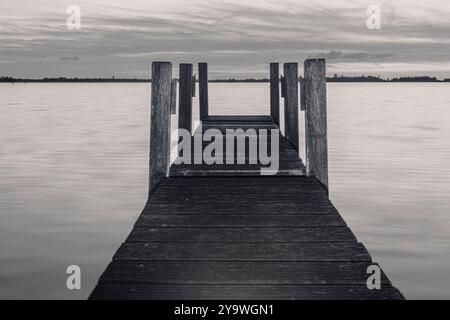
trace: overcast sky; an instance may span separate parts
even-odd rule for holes
[[[370,74],[391,77],[401,75],[432,75],[441,78],[450,78],[450,0],[393,0],[389,1],[363,0],[321,0],[311,1],[289,0],[188,0],[70,0],[0,0],[0,74],[21,77],[72,76],[85,77],[149,77],[150,63],[156,60],[172,61],[177,71],[177,63],[206,61],[210,63],[210,77],[267,77],[269,62],[302,61],[309,57],[327,57],[329,76],[335,73],[350,75]],[[68,30],[66,23],[68,16],[66,10],[69,5],[78,5],[81,9],[81,30]],[[381,30],[369,30],[365,24],[369,15],[366,11],[369,5],[378,5],[381,9]]]

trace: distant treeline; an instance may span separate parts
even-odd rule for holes
[[[229,83],[235,83],[233,82],[240,83],[244,83],[249,82],[254,83],[269,82],[269,79],[251,79],[253,78],[247,79],[237,79],[231,78],[233,79],[217,79],[209,80],[209,82],[216,83],[220,83],[224,82]]]
[[[68,78],[64,77],[35,79],[13,78],[15,77],[2,76],[0,79],[0,83],[40,83],[38,82],[47,83],[65,82],[74,83],[90,83],[103,82],[107,83],[112,82],[124,83],[143,82],[151,82],[151,79],[112,78]],[[388,79],[384,79],[376,76],[350,76],[336,75],[336,74],[332,77],[327,77],[327,82],[450,82],[450,78],[440,80],[435,77],[423,76],[411,76]],[[237,79],[233,78],[231,79],[218,79],[208,80],[212,83],[258,83],[269,82],[269,79],[255,79],[251,78],[247,79]]]
[[[117,78],[67,78],[65,77],[51,78],[33,79],[17,78],[1,76],[0,78],[0,82],[16,83],[25,83],[29,82],[34,83],[50,83],[63,82],[78,83],[85,82],[90,83],[90,82],[94,83],[99,82],[151,82],[151,79],[139,79]]]
[[[423,76],[410,76],[388,79],[384,79],[380,77],[372,76],[356,76],[352,77],[348,76],[341,76],[335,75],[332,77],[327,77],[327,82],[450,82],[450,79],[439,80],[435,77]]]

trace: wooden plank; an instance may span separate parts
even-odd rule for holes
[[[181,164],[177,165],[172,165],[170,170],[177,170],[181,171],[186,170],[186,171],[190,170],[193,171],[197,170],[202,171],[212,171],[216,170],[223,171],[241,171],[245,170],[252,171],[257,171],[259,172],[262,167],[269,167],[269,165],[253,164],[210,164],[212,165],[204,164]],[[300,169],[304,169],[303,163],[297,159],[295,160],[291,160],[280,163],[278,168],[273,168],[279,170]]]
[[[180,64],[179,71],[179,124],[179,128],[187,130],[192,133],[192,90],[193,64]]]
[[[260,155],[253,155],[245,154],[241,152],[235,153],[233,157],[227,157],[226,153],[218,152],[212,152],[211,155],[217,159],[224,159],[223,162],[228,163],[226,162],[238,164],[239,163],[244,163],[246,164],[255,162],[260,165],[263,163],[261,160],[265,160],[258,156]],[[299,166],[304,167],[303,163],[297,154],[284,151],[281,151],[278,158],[280,163],[285,162],[289,163],[292,162],[297,162]],[[189,159],[186,158],[182,160],[192,164],[207,164],[204,156],[196,155],[192,155]],[[181,164],[173,164],[173,167],[179,166]],[[221,161],[223,160],[216,160]],[[263,165],[266,166],[266,164]]]
[[[224,168],[217,167],[213,168],[207,168],[189,167],[187,168],[179,168],[181,169],[173,168],[170,171],[170,175],[173,177],[240,177],[256,177],[262,175],[268,175],[267,171],[260,170],[263,167],[254,167],[232,168],[228,167]],[[294,168],[281,168],[277,170],[270,171],[270,176],[304,176],[307,170],[302,166]]]
[[[200,120],[201,120],[205,119],[208,115],[209,111],[208,112],[209,107],[208,94],[208,67],[207,63],[199,63],[198,65],[199,81],[199,110]]]
[[[100,279],[99,283],[174,284],[268,284],[274,285],[278,284],[303,285],[334,285],[365,284],[368,276],[366,271],[369,266],[377,264],[365,262],[286,262],[283,263],[262,261],[254,262],[242,262],[178,261],[141,261],[115,261],[110,264]],[[381,276],[381,287],[390,286],[390,282],[382,271]]]
[[[256,170],[262,167],[269,167],[269,165],[261,165],[260,163],[252,164],[238,164],[237,161],[233,164],[226,164],[226,160],[219,157],[217,161],[223,162],[223,164],[204,164],[206,163],[198,164],[183,164],[185,163],[177,164],[173,164],[170,168],[179,170],[185,169],[214,170],[241,170],[245,169],[252,170]],[[286,158],[286,161],[280,162],[278,168],[281,169],[297,169],[305,167],[299,158],[294,159],[290,158]],[[258,162],[260,158],[258,157],[253,160]]]
[[[306,107],[305,92],[305,82],[303,77],[301,76],[299,77],[300,89],[300,109],[301,111],[305,111]]]
[[[245,177],[252,176],[268,175],[267,171],[271,167],[260,165],[250,165],[180,165],[172,166],[170,170],[170,176],[175,177],[184,177],[213,176],[215,177],[220,176],[227,176],[236,177],[241,176]],[[271,169],[270,175],[295,176],[304,176],[306,172],[306,169],[302,163],[291,162],[293,163],[285,162],[277,169]],[[261,169],[266,167],[266,171]]]
[[[225,164],[227,163],[221,164],[185,164],[173,164],[170,169],[177,170],[204,170],[208,171],[219,170],[230,171],[237,170],[235,171],[244,170],[258,170],[262,167],[270,167],[270,165],[261,165],[260,163],[254,164]],[[305,168],[300,159],[291,159],[283,162],[279,164],[278,168],[273,168],[280,170],[297,169],[301,169]]]
[[[206,139],[213,139],[223,144],[223,148],[225,152],[226,148],[225,142],[230,141],[235,142],[239,141],[244,145],[248,147],[250,145],[260,146],[263,141],[269,148],[272,144],[271,138],[270,136],[270,131],[268,136],[265,137],[257,135],[243,135],[235,134],[237,135],[230,134],[224,135],[221,137],[218,136],[218,134],[212,135],[205,135],[202,137],[206,141],[202,141],[201,145],[203,148],[211,144],[211,141],[207,141]],[[274,143],[279,146],[279,149],[285,151],[294,151],[292,147],[288,143],[285,139],[278,140],[274,140]],[[195,146],[194,141],[191,141],[191,146]],[[200,142],[196,142],[199,144],[200,146]]]
[[[339,300],[363,300],[374,299],[381,300],[404,299],[399,291],[392,287],[386,287],[380,290],[368,290],[366,285],[284,285],[229,285],[225,284],[215,285],[208,285],[204,284],[200,285],[183,285],[149,284],[144,285],[132,284],[104,284],[96,287],[89,299],[119,299],[117,300],[130,299],[137,300],[141,299],[160,300],[198,300],[202,299],[211,300],[313,300],[321,299]]]
[[[212,214],[193,214],[189,215],[183,214],[141,214],[136,223],[136,226],[157,227],[249,227],[330,227],[347,226],[340,215],[336,214],[268,214],[228,214],[224,215]]]
[[[244,169],[225,170],[209,169],[199,170],[195,169],[171,170],[170,175],[174,177],[239,177],[258,176],[262,175],[262,169],[248,169],[242,168]],[[302,168],[290,169],[285,170],[281,169],[270,173],[271,176],[304,176],[306,173],[306,168]],[[266,170],[265,175],[269,175]]]
[[[328,159],[327,136],[327,111],[326,88],[326,66],[325,59],[307,59],[304,64],[305,76],[305,92],[306,112],[305,116],[306,124],[306,132],[305,130],[306,143],[307,175],[315,177],[328,189]]]
[[[244,124],[240,124],[236,123],[237,124],[221,125],[216,125],[212,126],[208,125],[203,126],[203,131],[205,131],[212,128],[219,130],[221,133],[225,134],[227,129],[234,130],[241,129],[245,131],[249,129],[254,129],[253,125]],[[277,129],[277,127],[273,125],[269,125],[261,124],[262,125],[258,125],[258,130],[261,129],[271,130],[272,129]]]
[[[177,100],[177,81],[176,79],[172,79],[171,84],[171,104],[170,108],[171,110],[171,114],[176,114]]]
[[[149,242],[196,243],[261,243],[265,242],[276,243],[334,242],[346,242],[357,241],[352,232],[346,227],[310,227],[306,228],[288,227],[259,227],[255,228],[245,227],[230,227],[226,228],[218,227],[155,227],[134,227],[127,239],[128,242]]]
[[[154,203],[150,200],[144,209],[143,213],[148,214],[158,213],[163,214],[231,214],[229,213],[241,214],[245,213],[252,214],[286,214],[290,213],[295,214],[307,214],[311,213],[318,214],[322,214],[337,213],[337,211],[330,202],[302,203],[276,203],[272,202],[258,203],[246,203],[232,204],[228,203],[225,207],[222,203],[194,203],[187,206],[183,203]]]
[[[238,116],[232,115],[208,115],[204,120],[205,124],[212,122],[223,122],[227,123],[236,122],[264,122],[269,124],[273,124],[273,120],[271,116],[267,115],[242,115]]]
[[[279,121],[280,113],[280,103],[279,99],[280,94],[279,73],[279,63],[270,63],[270,112],[273,119],[274,125],[275,123],[278,127],[280,123]]]
[[[254,159],[254,161],[261,161],[260,159],[265,160],[260,155],[256,149],[260,147],[256,146],[252,146],[252,152],[249,152],[250,145],[243,145],[231,155],[228,155],[224,146],[224,150],[220,150],[220,146],[218,149],[208,151],[208,156],[216,157],[216,161],[227,163],[227,158],[229,163],[231,159],[241,159],[241,161],[250,159]],[[290,150],[282,150],[284,149],[278,151],[278,155],[279,163],[282,164],[281,160],[292,161],[297,161],[303,165],[302,159],[294,152]],[[192,154],[196,149],[191,149],[191,154],[189,158],[185,157],[178,160],[184,162],[188,161],[192,161],[195,159],[202,160],[203,163],[205,158],[204,153]],[[268,152],[267,152],[269,157],[273,153],[277,154],[276,149],[276,146],[272,153],[271,149],[271,146],[267,146]],[[275,155],[270,159],[275,160]],[[179,165],[174,163],[173,166]],[[233,162],[237,164],[236,160]]]
[[[113,260],[169,260],[176,261],[180,260],[189,261],[302,261],[341,261],[370,262],[371,258],[367,251],[361,243],[353,242],[337,242],[305,243],[301,244],[295,243],[165,243],[143,242],[124,242],[116,253]]]
[[[285,95],[284,99],[285,105],[285,110],[284,114],[285,122],[285,135],[287,139],[292,145],[294,149],[298,152],[299,148],[299,139],[298,102],[298,63],[285,63],[284,66],[285,90]]]
[[[150,202],[155,203],[183,203],[187,205],[198,203],[212,203],[210,204],[218,203],[225,204],[232,203],[239,204],[245,202],[249,202],[253,203],[257,202],[262,203],[270,202],[277,203],[290,202],[288,203],[306,202],[310,203],[315,202],[323,202],[328,203],[328,199],[325,194],[319,193],[280,194],[267,194],[263,196],[260,194],[214,194],[185,194],[187,195],[159,193],[161,194],[153,194],[150,199]]]
[[[152,65],[151,105],[150,132],[150,149],[149,172],[149,185],[150,193],[153,192],[162,178],[167,176],[170,159],[170,113],[171,91],[172,67],[171,63],[167,62],[154,62]]]
[[[235,186],[225,185],[212,186],[208,185],[197,185],[163,185],[159,187],[155,193],[158,194],[166,193],[175,194],[189,194],[198,193],[203,194],[216,193],[239,194],[243,193],[248,194],[282,194],[315,193],[326,193],[323,187],[317,184],[306,184],[298,185],[295,187],[287,187],[283,185],[256,185],[252,186],[246,185],[239,185]]]
[[[195,73],[192,77],[192,92],[191,90],[192,97],[195,97],[196,95],[196,77]]]
[[[258,131],[260,129],[277,129],[278,127],[271,123],[267,122],[242,122],[236,121],[234,122],[207,122],[203,124],[204,129],[205,128],[214,128],[221,129],[225,128],[234,129],[241,128],[245,130],[249,129]]]
[[[269,126],[273,128],[279,127],[274,124],[272,119],[268,116],[250,116],[246,119],[242,119],[241,117],[237,118],[233,118],[233,116],[210,116],[206,118],[210,120],[205,120],[203,124],[206,126],[232,126],[241,125],[248,126],[254,129],[261,127]],[[229,120],[226,119],[229,118]]]
[[[174,185],[194,185],[198,186],[202,185],[211,186],[209,185],[220,186],[257,186],[261,187],[269,185],[295,186],[299,185],[312,184],[319,185],[317,180],[315,178],[307,177],[216,177],[212,178],[204,177],[193,177],[189,178],[166,178],[161,181],[161,186]]]

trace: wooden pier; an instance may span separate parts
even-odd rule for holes
[[[193,65],[180,65],[179,88],[179,127],[192,133],[189,143],[194,151],[195,138],[209,131],[224,133],[223,144],[233,129],[254,129],[253,134],[245,134],[245,153],[235,152],[230,159],[242,156],[246,163],[192,163],[170,164],[170,116],[174,111],[175,89],[171,63],[153,63],[150,144],[150,194],[146,205],[126,241],[120,246],[89,299],[228,299],[263,299],[278,300],[307,299],[403,299],[402,295],[381,270],[380,288],[368,289],[369,267],[376,265],[363,244],[359,242],[328,198],[328,179],[325,64],[323,59],[306,60],[299,93],[298,67],[296,63],[284,64],[284,75],[280,81],[278,64],[270,64],[271,81],[270,116],[209,116],[208,106],[207,64],[199,64],[199,92],[201,127],[192,129],[192,96],[194,92]],[[284,99],[285,135],[266,141],[269,146],[277,144],[279,152],[279,169],[275,172],[262,173],[265,166],[259,159],[253,164],[247,153],[252,136],[260,139],[264,130],[279,131],[279,91]],[[299,129],[298,113],[302,110],[306,112],[305,141],[299,141]],[[306,143],[306,167],[297,153],[300,143]],[[215,150],[214,156],[226,156],[230,149]],[[208,146],[207,142],[199,141],[202,153]],[[192,152],[192,162],[199,155]],[[240,139],[237,133],[232,139]]]

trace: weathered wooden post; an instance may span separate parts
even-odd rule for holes
[[[179,73],[179,129],[183,129],[188,130],[192,135],[192,97],[193,75],[193,64],[180,64]]]
[[[279,116],[280,112],[279,107],[279,97],[280,93],[279,76],[279,63],[270,63],[270,113],[272,117],[275,124],[279,126]]]
[[[171,84],[171,114],[176,114],[176,108],[177,90],[177,81],[176,79],[172,79]]]
[[[305,111],[305,106],[306,108],[305,101],[305,82],[303,77],[301,76],[299,77],[300,89],[300,109],[301,111]]]
[[[285,120],[285,135],[287,139],[292,145],[298,153],[299,147],[299,134],[298,107],[299,109],[298,98],[299,95],[298,90],[298,63],[284,63],[284,100],[285,110],[284,114]]]
[[[163,177],[167,177],[170,160],[170,121],[172,66],[171,62],[153,62],[152,67],[151,111],[150,136],[149,187],[149,193],[152,193]]]
[[[311,176],[315,177],[328,189],[328,160],[327,137],[327,111],[326,88],[326,63],[325,59],[309,59],[304,62],[305,90],[305,98],[306,108],[305,113],[306,129],[305,133],[306,139],[306,148],[307,176]]]
[[[207,117],[209,112],[208,109],[209,108],[208,103],[208,68],[207,63],[199,63],[198,65],[199,79],[199,96],[200,120],[202,120]]]

